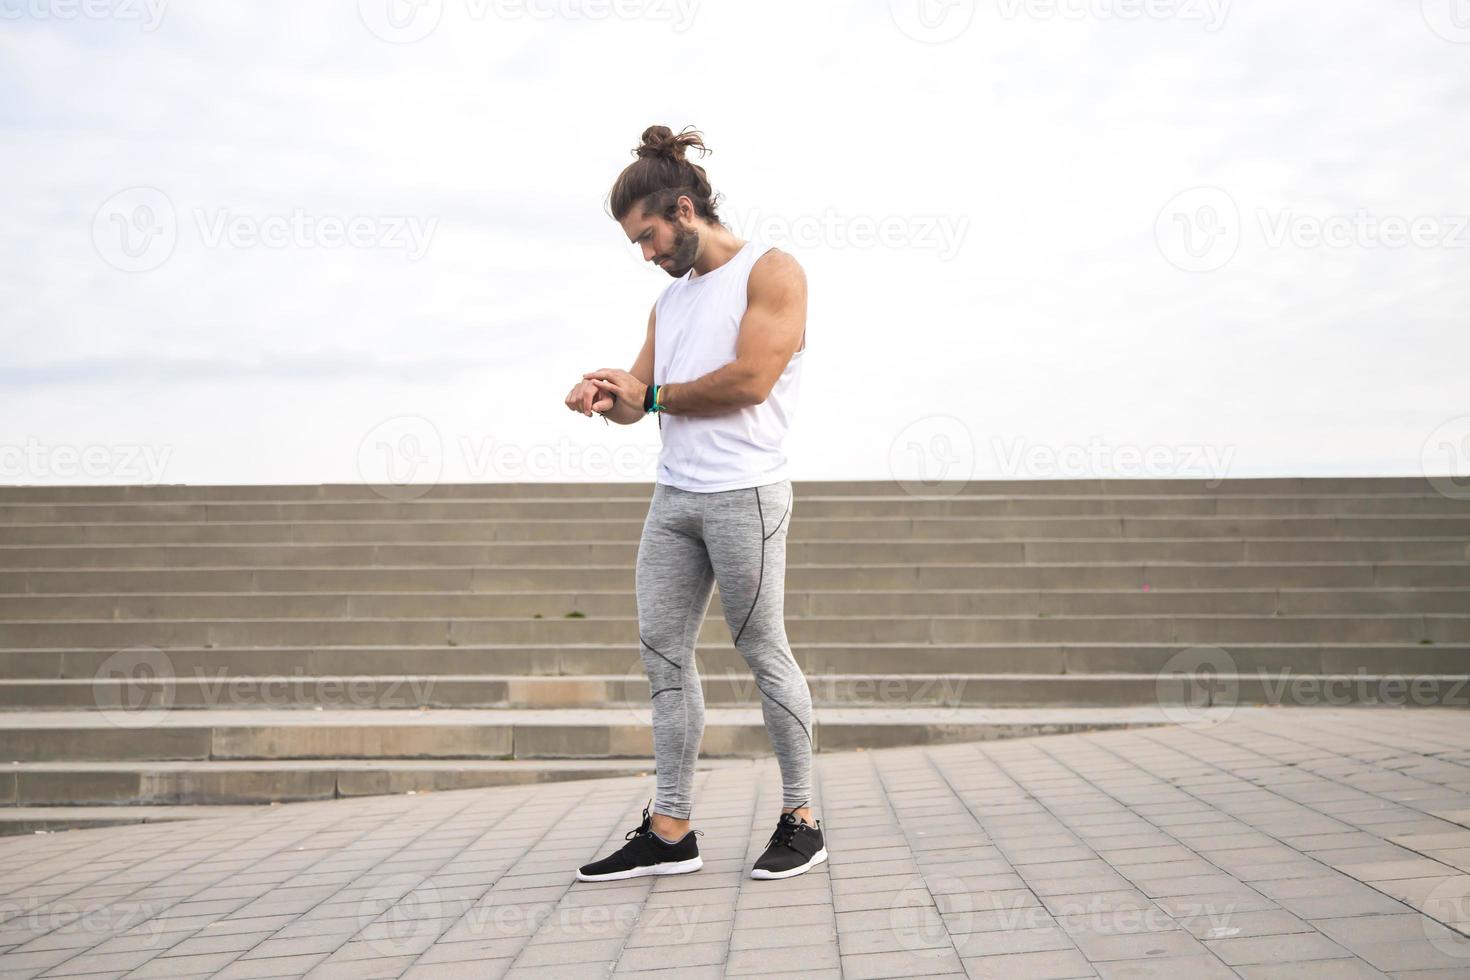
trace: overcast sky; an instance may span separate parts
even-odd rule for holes
[[[1335,475],[1470,472],[1470,12],[1461,0],[977,0],[770,3],[765,0],[189,0],[0,0],[0,214],[0,483],[196,483],[652,480],[660,439],[652,420],[624,428],[569,412],[561,400],[585,370],[631,366],[666,273],[643,265],[603,208],[608,189],[647,125],[698,126],[715,152],[704,160],[733,231],[793,251],[810,280],[809,351],[789,451],[795,479]]]

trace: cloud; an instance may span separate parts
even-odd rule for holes
[[[560,398],[583,370],[632,361],[664,275],[639,265],[602,209],[606,192],[645,125],[700,125],[716,152],[703,160],[731,215],[764,219],[746,229],[798,254],[811,282],[808,371],[790,450],[802,478],[888,475],[886,448],[914,419],[940,412],[960,418],[982,448],[997,434],[1081,446],[1100,432],[1132,444],[1230,441],[1241,472],[1413,472],[1425,434],[1463,408],[1463,379],[1450,367],[1468,360],[1466,247],[1271,244],[1268,231],[1284,220],[1322,224],[1355,214],[1450,221],[1470,209],[1469,132],[1452,122],[1470,94],[1468,49],[1434,34],[1415,4],[1226,5],[1218,31],[1176,16],[1124,21],[1098,2],[981,4],[969,29],[940,45],[915,40],[883,4],[698,3],[682,30],[657,0],[618,7],[645,14],[592,20],[566,4],[532,3],[524,16],[478,0],[444,0],[441,24],[419,42],[392,44],[373,34],[356,4],[169,5],[155,31],[124,20],[28,16],[0,23],[0,127],[8,162],[0,192],[1,428],[45,436],[50,406],[83,392],[144,381],[160,395],[207,380],[225,417],[178,419],[172,475],[248,480],[256,461],[211,437],[212,426],[266,424],[250,407],[261,389],[299,388],[299,413],[372,405],[389,383],[399,410],[441,413],[447,426],[471,430],[489,417],[527,442],[657,440],[656,431],[610,431],[564,411]],[[258,225],[300,212],[316,220],[411,216],[437,223],[421,259],[390,248],[211,243],[196,218],[227,213]],[[1182,271],[1156,240],[1161,208],[1201,184],[1225,190],[1240,215],[1235,256],[1212,272]],[[131,273],[109,265],[93,229],[104,202],[132,187],[158,188],[173,206],[177,244],[158,267]],[[964,228],[952,255],[927,245],[923,227]],[[341,439],[283,414],[292,439]],[[864,240],[863,224],[896,228],[892,245]],[[301,452],[302,478],[340,446]],[[130,402],[115,421],[155,422]]]

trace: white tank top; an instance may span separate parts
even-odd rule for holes
[[[805,337],[764,402],[713,417],[658,413],[662,441],[656,481],[694,492],[712,492],[766,485],[788,478],[788,461],[781,448],[796,407],[805,343]],[[756,261],[772,247],[749,240],[730,260],[700,277],[692,270],[666,287],[655,304],[655,355],[654,380],[656,384],[689,382],[735,360],[740,323],[747,307],[749,273]]]

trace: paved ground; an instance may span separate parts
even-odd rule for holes
[[[651,792],[651,779],[635,778],[296,804],[245,815],[0,839],[0,977],[584,977],[641,974],[684,977],[788,973],[811,977],[1287,977],[1470,976],[1470,808],[1470,711],[1289,709],[1239,715],[1210,727],[1158,728],[820,757],[818,779],[832,860],[820,870],[790,881],[754,882],[745,874],[768,834],[779,802],[772,765],[724,766],[702,773],[697,812],[706,867],[695,875],[627,883],[574,883],[571,869],[621,842]]]

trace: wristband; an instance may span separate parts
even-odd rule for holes
[[[665,385],[652,385],[646,390],[644,402],[645,408],[645,413],[654,412],[662,412],[666,407],[659,402],[659,396]]]

